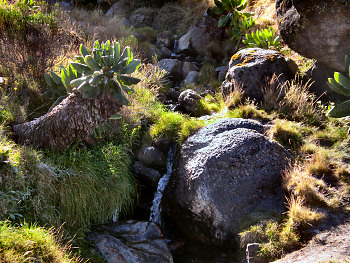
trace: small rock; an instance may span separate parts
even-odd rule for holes
[[[217,73],[218,71],[218,80],[220,81],[224,81],[226,77],[227,72],[229,68],[228,66],[222,66],[217,68],[216,69]]]
[[[136,174],[140,175],[142,180],[151,183],[151,185],[155,188],[157,188],[158,182],[162,176],[157,170],[146,167],[142,162],[138,161],[136,161],[133,167]]]
[[[155,147],[154,146],[150,146],[148,147],[144,147],[139,151],[138,156],[138,160],[140,161],[148,167],[153,168],[165,167],[166,158],[165,158],[164,154]]]
[[[255,263],[256,261],[254,260],[260,248],[260,245],[257,243],[249,243],[248,245],[247,243],[246,254],[247,263]]]
[[[187,75],[185,79],[184,78],[184,83],[189,84],[195,84],[198,80],[199,72],[195,71],[190,71]]]
[[[137,28],[149,27],[152,25],[153,21],[153,14],[151,11],[147,12],[142,12],[142,10],[136,10],[132,15],[130,18],[132,25]]]
[[[169,91],[167,96],[168,98],[169,99],[173,101],[177,101],[180,95],[179,91],[174,90],[176,89],[171,88]]]
[[[197,93],[191,89],[187,89],[181,93],[178,100],[180,105],[180,107],[185,113],[194,114],[197,112],[198,108],[198,104],[201,99],[201,96]]]
[[[181,81],[182,79],[182,70],[183,62],[177,59],[163,59],[159,61],[158,66],[161,68],[159,69],[163,69],[169,73],[170,77],[171,78],[175,81]]]
[[[190,71],[197,71],[199,70],[198,67],[196,67],[193,63],[189,62],[184,62],[183,65],[182,72],[183,76],[187,76]]]
[[[169,48],[163,47],[161,49],[162,54],[164,58],[171,58],[171,50],[167,49]]]
[[[193,49],[191,49],[190,37],[191,39],[192,30],[189,30],[186,34],[179,39],[178,44],[178,51],[181,52],[189,52]]]
[[[161,33],[157,36],[157,44],[161,47],[171,48],[173,46],[174,42],[174,35],[169,31],[165,31]]]

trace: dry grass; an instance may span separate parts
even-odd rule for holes
[[[232,91],[225,99],[225,103],[227,108],[229,109],[233,109],[238,106],[243,104],[244,100],[243,101],[244,96],[244,92],[242,86],[242,84],[237,84],[235,81],[233,84],[233,88],[234,87]]]
[[[315,97],[309,93],[310,82],[303,83],[300,77],[296,76],[295,80],[288,81],[281,85],[276,85],[278,77],[274,76],[268,86],[267,84],[264,90],[264,98],[261,106],[267,110],[275,110],[282,116],[293,121],[300,121],[312,125],[321,126],[325,119],[325,114],[322,108],[318,105]]]
[[[305,205],[305,200],[301,197],[295,197],[293,194],[290,199],[288,201],[288,217],[293,226],[300,227],[305,227],[311,224],[316,224],[325,219],[325,214],[311,209]]]
[[[85,39],[85,42],[93,43],[97,40],[101,41],[114,40],[118,40],[124,37],[125,38],[132,35],[132,29],[124,26],[122,21],[124,17],[120,13],[110,18],[105,17],[102,11],[98,9],[91,11],[87,11],[83,9],[78,8],[74,8],[70,13],[71,18],[73,19],[74,23],[73,22],[74,29],[79,35]]]
[[[254,11],[256,16],[256,28],[260,29],[267,28],[272,25],[274,32],[278,32],[278,27],[276,15],[275,2],[274,0],[253,0],[249,5],[249,11]]]

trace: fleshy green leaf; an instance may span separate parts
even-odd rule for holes
[[[89,76],[85,76],[77,79],[72,80],[70,83],[71,86],[75,87],[79,87],[83,82],[88,81],[93,77],[90,74]]]
[[[50,75],[46,73],[44,73],[44,78],[47,84],[50,88],[55,85],[57,84],[55,83]]]
[[[91,68],[87,66],[87,65],[79,63],[71,63],[71,65],[76,71],[80,73],[85,73],[83,74],[88,75],[93,74],[93,70],[89,69]]]
[[[122,117],[122,115],[118,113],[116,113],[112,115],[109,119],[115,120],[123,118]]]
[[[85,56],[84,60],[85,62],[91,70],[96,71],[102,70],[101,69],[101,68],[96,61],[91,55],[86,55],[88,56]]]
[[[221,16],[218,22],[218,27],[220,28],[225,27],[227,23],[228,23],[230,19],[230,15],[229,14],[227,15]]]
[[[53,80],[56,84],[62,84],[62,80],[61,79],[57,74],[52,71],[50,71],[51,75],[51,76]]]
[[[127,86],[133,85],[139,83],[141,80],[137,78],[129,77],[131,76],[126,76],[118,75],[117,77],[118,81]]]
[[[72,92],[72,88],[70,86],[70,81],[71,81],[66,70],[67,69],[62,69],[61,72],[61,76],[62,82],[67,92],[67,93],[71,93]]]
[[[345,88],[348,89],[350,89],[350,79],[346,78],[345,76],[338,72],[335,72],[334,75],[334,79],[341,85]]]
[[[122,69],[121,73],[124,74],[130,74],[137,70],[141,64],[141,61],[136,59],[132,61],[131,61],[128,66],[123,69]]]
[[[88,55],[89,55],[89,53],[85,46],[82,44],[81,43],[79,50],[82,56],[84,57]]]
[[[120,57],[120,46],[119,42],[115,42],[114,45],[114,57],[115,63],[116,65],[119,61]]]
[[[343,117],[348,116],[350,115],[350,100],[348,100],[344,102],[333,107],[331,111],[329,113],[328,111],[328,116],[335,117],[335,118],[339,118]]]

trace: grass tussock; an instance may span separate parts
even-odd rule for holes
[[[36,262],[58,262],[67,263],[80,262],[79,259],[69,254],[70,247],[69,245],[63,246],[60,245],[60,238],[56,235],[54,230],[52,229],[47,230],[35,225],[23,224],[17,228],[5,221],[0,221],[0,261],[4,263]]]
[[[264,97],[262,107],[268,110],[275,110],[280,116],[292,121],[297,121],[312,125],[319,126],[323,125],[326,119],[324,112],[313,95],[309,93],[310,82],[303,83],[301,79],[298,77],[281,85],[276,85],[277,78],[276,75],[264,89]]]

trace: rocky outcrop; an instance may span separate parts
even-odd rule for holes
[[[284,200],[281,183],[281,172],[289,162],[290,154],[281,146],[275,142],[269,140],[262,134],[264,127],[256,121],[240,119],[224,119],[201,129],[194,135],[188,138],[183,145],[175,166],[176,167],[168,186],[165,197],[165,206],[169,219],[182,234],[193,240],[216,245],[232,244],[240,231],[243,221],[256,211],[263,214],[282,211],[284,206]]]
[[[293,50],[306,57],[315,59],[333,69],[339,71],[344,71],[344,61],[345,55],[350,55],[350,4],[346,1],[312,0],[305,1],[299,0],[277,0],[276,4],[278,24],[281,36],[284,42]]]
[[[161,232],[160,228],[155,223],[151,222],[128,221],[108,226],[103,226],[101,231],[92,233],[88,235],[88,240],[93,242],[105,259],[107,263],[147,263],[151,262],[164,263],[172,263],[173,259]]]
[[[222,92],[224,99],[234,90],[234,86],[238,85],[242,86],[245,96],[258,101],[261,101],[263,97],[263,89],[266,84],[270,82],[273,75],[278,76],[278,82],[283,83],[294,76],[293,72],[290,69],[290,67],[282,55],[282,54],[276,51],[257,48],[248,48],[240,51],[233,55],[229,64],[229,69],[225,79],[222,85]]]

